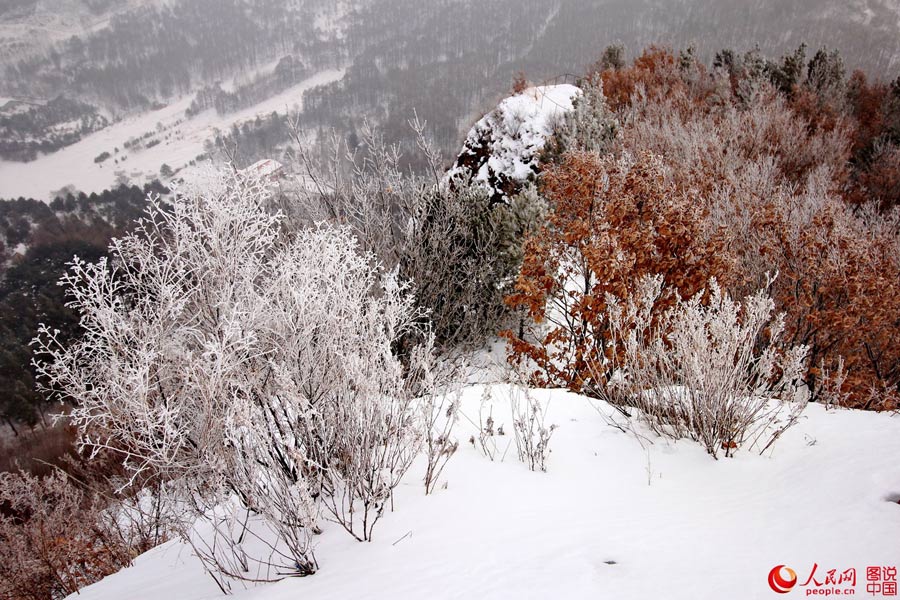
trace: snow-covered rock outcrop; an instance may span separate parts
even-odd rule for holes
[[[521,185],[537,172],[538,156],[563,115],[573,109],[573,100],[582,94],[581,88],[568,84],[547,86],[533,87],[505,99],[493,110],[476,123],[468,134],[463,148],[454,165],[447,173],[445,181],[450,182],[455,178],[470,175],[473,181],[485,186],[491,193],[493,202],[502,202],[517,192]]]

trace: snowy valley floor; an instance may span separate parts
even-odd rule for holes
[[[331,69],[322,71],[272,97],[250,107],[222,116],[210,108],[190,119],[185,119],[185,113],[195,96],[189,94],[161,109],[131,116],[87,136],[76,143],[27,163],[0,160],[0,198],[28,197],[49,202],[55,191],[69,185],[88,194],[116,187],[117,173],[123,172],[132,183],[141,185],[159,177],[159,168],[165,163],[175,170],[182,169],[180,177],[188,177],[197,170],[189,166],[190,161],[206,151],[205,143],[214,139],[218,131],[228,131],[231,127],[251,121],[259,115],[267,116],[273,112],[286,113],[290,110],[302,109],[303,95],[307,90],[341,80],[345,70]],[[136,147],[129,151],[125,146],[127,140],[149,135],[161,142],[151,147]],[[123,152],[98,165],[94,159],[104,152],[111,152],[122,147]],[[116,165],[112,161],[126,156],[127,160]]]
[[[499,438],[500,455],[511,442],[503,462],[492,462],[467,442],[477,427],[463,417],[456,429],[460,447],[441,477],[448,486],[426,497],[421,480],[424,464],[416,463],[396,492],[396,509],[376,525],[374,542],[358,543],[332,523],[316,541],[320,571],[312,577],[236,591],[235,598],[256,600],[441,598],[746,599],[779,597],[766,582],[771,568],[784,564],[796,571],[798,582],[791,596],[825,593],[827,571],[857,569],[856,597],[885,597],[867,593],[866,566],[900,566],[900,416],[809,407],[798,424],[762,457],[742,450],[735,458],[712,460],[697,443],[653,440],[652,446],[609,426],[587,399],[560,391],[534,391],[535,396],[549,403],[547,422],[555,424],[547,473],[531,472],[518,460],[511,436]],[[139,557],[134,566],[81,591],[81,600],[198,600],[222,596],[187,548],[172,541]],[[507,387],[494,386],[493,419],[512,431]],[[482,386],[467,387],[461,411],[477,424]],[[816,564],[812,581],[803,586]]]

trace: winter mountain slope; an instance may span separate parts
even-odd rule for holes
[[[373,543],[358,543],[331,523],[318,539],[317,555],[321,569],[316,575],[236,592],[235,598],[259,600],[319,599],[480,598],[749,599],[778,597],[766,581],[772,567],[787,565],[797,573],[795,596],[825,589],[828,570],[856,569],[857,583],[835,586],[866,597],[866,567],[900,564],[900,465],[900,416],[809,406],[798,424],[762,456],[741,451],[735,458],[715,461],[693,442],[669,443],[649,435],[643,445],[634,437],[606,424],[603,414],[613,415],[611,407],[562,391],[533,391],[547,408],[547,423],[559,425],[553,434],[547,472],[530,472],[518,459],[510,436],[496,437],[498,452],[494,462],[466,441],[478,432],[479,412],[511,432],[510,389],[504,386],[492,386],[492,408],[481,406],[483,386],[466,388],[455,434],[461,447],[443,472],[447,487],[425,497],[421,480],[424,464],[416,463],[396,492],[395,510],[378,523]],[[80,600],[157,599],[201,600],[221,595],[186,547],[172,541],[138,558],[134,566],[81,591]]]
[[[38,52],[45,51],[53,43],[65,40],[75,35],[84,35],[108,25],[111,19],[117,15],[146,5],[161,4],[166,0],[120,0],[113,2],[106,0],[7,0],[0,3],[0,64]]]

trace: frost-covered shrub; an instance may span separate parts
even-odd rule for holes
[[[708,288],[687,299],[680,299],[659,318],[656,306],[663,292],[662,276],[643,278],[634,295],[626,299],[608,298],[607,311],[611,334],[607,358],[594,362],[595,381],[605,381],[599,395],[615,405],[636,408],[654,433],[673,438],[687,438],[700,442],[714,458],[722,449],[728,457],[737,448],[749,443],[765,449],[793,422],[806,403],[800,392],[807,350],[803,345],[783,351],[777,345],[784,328],[784,315],[773,315],[774,303],[764,289],[740,302],[733,301],[712,279]]]
[[[608,101],[620,119],[621,128],[613,150],[638,156],[648,152],[658,157],[669,174],[669,195],[692,197],[701,235],[721,238],[721,248],[736,262],[728,274],[710,271],[733,297],[741,298],[759,289],[768,273],[780,273],[770,291],[777,310],[786,313],[783,345],[807,345],[811,353],[804,379],[814,398],[858,408],[892,411],[900,405],[900,356],[895,339],[900,335],[898,282],[900,278],[900,232],[892,209],[900,192],[897,144],[900,119],[900,83],[870,82],[859,72],[845,82],[839,55],[821,50],[807,63],[804,47],[773,63],[754,50],[740,56],[726,49],[718,54],[708,73],[696,62],[686,71],[672,52],[651,48],[625,69],[598,65]],[[690,262],[693,252],[679,253],[684,264]],[[695,292],[679,290],[684,297]]]
[[[527,387],[521,386],[512,386],[510,396],[514,438],[519,460],[523,463],[532,471],[547,471],[546,463],[550,452],[549,444],[551,437],[557,426],[553,424],[547,424],[545,407],[535,398]]]
[[[502,460],[505,455],[505,449],[501,454],[501,449],[498,443],[500,438],[505,437],[504,424],[501,420],[498,424],[494,417],[494,406],[491,387],[485,386],[482,393],[478,413],[478,420],[470,419],[471,423],[477,427],[477,433],[470,436],[469,443],[482,454],[491,461]]]
[[[662,309],[672,304],[676,293],[692,297],[711,276],[729,278],[732,261],[719,233],[704,231],[704,209],[694,196],[678,193],[660,158],[649,154],[622,159],[585,152],[567,152],[559,164],[551,165],[542,176],[542,189],[551,207],[546,222],[526,240],[524,262],[513,292],[506,302],[526,313],[529,321],[518,332],[506,331],[512,362],[528,366],[531,383],[544,386],[564,386],[576,392],[590,393],[595,384],[590,366],[608,353],[609,329],[606,312],[607,294],[629,298],[642,275],[662,274],[668,292],[659,304]]]
[[[418,315],[409,286],[380,268],[372,255],[361,251],[349,228],[325,226],[288,233],[281,214],[267,211],[268,194],[260,182],[223,174],[204,188],[185,191],[165,206],[152,198],[148,215],[134,233],[111,243],[109,259],[90,265],[76,259],[65,279],[73,307],[81,313],[85,337],[66,347],[57,344],[55,331],[44,330],[38,347],[45,359],[37,365],[49,391],[76,404],[71,418],[83,429],[85,446],[119,453],[135,477],[150,469],[181,485],[181,500],[193,506],[198,528],[187,522],[182,530],[225,590],[231,577],[264,581],[317,570],[311,539],[325,510],[358,539],[369,539],[393,491],[421,444],[421,430],[412,401],[433,387],[430,337],[419,333],[420,345],[409,348],[404,365],[393,351],[400,339],[417,331]]]
[[[363,249],[373,253],[387,270],[397,268],[401,278],[413,282],[416,305],[426,311],[422,317],[434,335],[437,346],[447,354],[460,347],[477,346],[500,329],[507,314],[503,299],[520,261],[521,237],[515,236],[526,213],[525,202],[512,201],[515,207],[493,203],[487,190],[465,178],[454,179],[452,186],[440,183],[441,160],[420,134],[421,152],[430,166],[429,176],[414,176],[401,170],[399,148],[386,145],[377,133],[367,130],[358,153],[346,153],[339,143],[327,159],[316,160],[308,154],[301,154],[305,176],[313,184],[301,186],[293,197],[293,210],[307,223],[324,220],[346,224],[358,238]]]
[[[63,598],[130,564],[133,550],[117,525],[104,514],[110,505],[101,498],[93,498],[71,483],[60,470],[41,478],[21,472],[0,473],[0,598],[12,600],[53,600]]]
[[[424,447],[427,463],[424,481],[426,495],[430,494],[434,489],[443,470],[449,460],[459,448],[459,442],[451,435],[458,420],[460,398],[459,394],[443,394],[429,393],[420,399],[421,418],[423,423]]]
[[[510,204],[491,205],[489,198],[482,188],[464,183],[453,190],[432,190],[423,194],[422,201],[409,226],[409,243],[399,271],[416,283],[416,304],[428,310],[428,319],[436,337],[445,348],[466,348],[482,344],[486,337],[496,334],[506,323],[508,312],[504,299],[511,289],[522,258],[521,251],[524,232],[532,227],[541,214],[541,203],[533,195],[521,194],[511,199]]]
[[[610,149],[620,130],[619,120],[609,107],[603,91],[603,83],[601,77],[593,76],[584,79],[580,85],[583,93],[573,99],[574,109],[564,114],[552,141],[548,143],[543,160],[556,156],[566,151],[584,151],[604,153]]]

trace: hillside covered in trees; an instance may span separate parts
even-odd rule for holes
[[[274,180],[227,166],[174,191],[129,188],[54,202],[7,201],[1,205],[6,265],[1,291],[9,343],[3,354],[7,423],[34,423],[47,402],[63,407],[80,447],[51,475],[13,471],[0,475],[0,595],[11,598],[61,598],[80,590],[91,599],[182,593],[191,599],[235,592],[266,600],[304,593],[352,597],[375,576],[383,597],[483,591],[498,598],[534,593],[594,597],[619,590],[622,598],[720,598],[737,585],[752,598],[793,588],[848,590],[866,582],[837,577],[837,565],[894,569],[900,535],[896,463],[900,382],[900,80],[848,69],[840,52],[798,46],[777,57],[751,51],[645,48],[633,60],[616,44],[599,53],[573,84],[536,86],[517,76],[507,97],[473,126],[451,169],[417,113],[406,115],[414,140],[406,145],[374,126],[294,151],[285,174]],[[699,585],[680,563],[686,531],[697,538],[698,559],[718,576]],[[367,72],[350,68],[350,77],[311,95],[314,108]],[[775,541],[759,522],[794,532],[790,542]],[[812,565],[828,559],[831,581]],[[792,569],[809,564],[806,584]],[[468,589],[460,573],[477,573]],[[161,550],[134,556],[169,539]]]
[[[46,423],[47,401],[36,389],[31,363],[32,351],[30,343],[41,323],[48,323],[64,332],[66,338],[78,334],[77,314],[67,309],[64,291],[56,284],[74,255],[93,261],[104,255],[110,239],[129,230],[143,213],[147,193],[163,191],[162,186],[154,185],[145,188],[125,187],[99,194],[71,196],[50,203],[23,199],[0,201],[0,258],[3,264],[0,274],[0,335],[4,347],[0,351],[0,418],[18,434],[18,428],[33,427],[42,420]]]
[[[6,160],[33,160],[36,152],[53,152],[103,125],[101,117],[113,122],[125,115],[151,111],[185,96],[196,96],[195,111],[213,106],[225,110],[262,101],[302,75],[335,68],[348,69],[344,79],[309,95],[308,126],[338,127],[342,135],[359,134],[363,118],[381,127],[389,141],[410,140],[407,121],[414,108],[430,125],[433,137],[445,153],[451,153],[478,110],[491,107],[516,72],[524,71],[537,82],[582,72],[595,58],[597,40],[617,41],[633,56],[651,42],[695,48],[698,58],[708,61],[724,46],[746,52],[755,43],[773,55],[789,52],[805,41],[814,49],[824,44],[840,48],[849,67],[884,73],[900,64],[900,21],[896,5],[888,0],[861,2],[726,2],[706,0],[681,0],[674,2],[594,2],[582,0],[463,2],[442,0],[425,3],[391,0],[353,0],[325,4],[303,0],[180,0],[172,2],[74,2],[72,19],[99,23],[59,40],[56,35],[33,35],[50,16],[37,0],[12,0],[0,6],[0,20],[8,21],[0,95],[15,101],[0,113],[0,119],[31,119],[27,140],[0,129],[0,156]],[[62,104],[84,107],[75,118],[85,121],[64,131],[41,125],[59,117]]]

